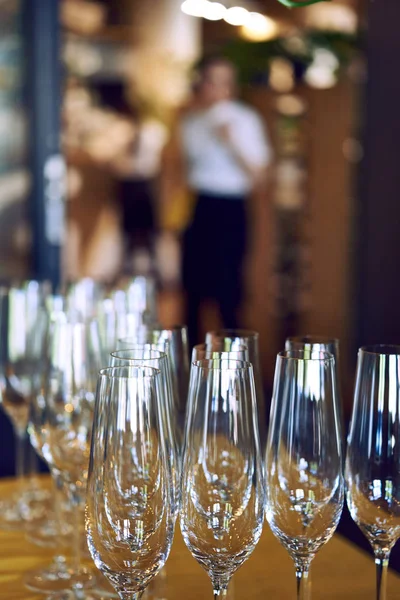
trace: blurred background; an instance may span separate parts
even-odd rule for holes
[[[357,347],[370,342],[400,343],[398,263],[400,258],[398,194],[400,187],[399,149],[400,133],[400,79],[398,75],[400,1],[334,0],[291,11],[274,0],[184,0],[0,0],[0,280],[7,283],[28,278],[49,279],[58,290],[68,282],[88,276],[108,286],[136,274],[156,277],[160,319],[164,325],[183,322],[185,293],[181,275],[182,236],[194,210],[190,193],[164,176],[174,157],[174,125],[189,99],[194,82],[193,65],[204,54],[217,53],[230,59],[239,70],[239,96],[262,116],[274,152],[266,186],[251,199],[251,245],[246,261],[246,298],[242,313],[242,326],[260,331],[260,359],[265,388],[271,390],[276,356],[288,335],[317,334],[340,339],[341,375],[345,416],[350,417]],[[131,249],[123,228],[122,182],[126,176],[126,157],[131,152],[140,157],[134,178],[149,180],[154,213],[149,219],[137,209],[138,224],[144,223],[143,242]],[[204,313],[203,331],[219,325],[217,312],[211,304]],[[357,533],[347,524],[347,533],[357,539]]]
[[[204,54],[217,52],[229,58],[239,69],[240,96],[263,116],[275,155],[266,188],[251,201],[252,236],[246,269],[246,298],[242,318],[243,326],[259,330],[262,370],[267,390],[271,386],[276,355],[288,335],[310,333],[340,338],[345,412],[350,415],[356,348],[365,342],[398,342],[400,288],[397,282],[398,234],[398,159],[400,85],[396,70],[400,42],[396,26],[400,12],[398,0],[381,3],[364,0],[334,0],[291,11],[274,0],[241,0],[216,3],[203,0],[45,0],[1,0],[0,9],[0,279],[5,282],[32,277],[51,280],[56,288],[81,277],[91,277],[108,285],[133,274],[154,274],[158,282],[161,321],[182,322],[185,293],[181,281],[181,238],[192,211],[189,193],[163,185],[163,171],[173,153],[173,124],[191,94],[193,65]],[[147,252],[146,243],[127,255],[120,198],[124,156],[129,149],[138,149],[140,131],[140,172],[150,179],[154,206],[153,232],[154,252]],[[218,315],[211,305],[204,316],[204,330],[218,324]]]

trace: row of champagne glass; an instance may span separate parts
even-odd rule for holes
[[[253,366],[236,355],[203,347],[195,348],[191,372],[182,465],[180,523],[184,539],[192,554],[211,576],[215,597],[225,595],[230,577],[251,553],[261,534],[264,512],[273,532],[295,561],[299,598],[309,598],[308,572],[314,555],[332,536],[340,519],[345,491],[343,474],[341,418],[337,395],[337,374],[334,357],[309,341],[299,350],[299,340],[292,340],[293,349],[278,355],[277,359],[270,426],[264,466],[259,445]],[[137,598],[168,557],[176,511],[158,513],[168,500],[168,484],[173,488],[174,478],[168,474],[168,460],[162,475],[162,437],[159,432],[157,452],[152,445],[156,425],[149,424],[147,434],[137,428],[145,419],[131,418],[143,401],[138,398],[138,379],[144,375],[126,368],[102,372],[98,401],[103,407],[101,420],[95,418],[87,510],[87,531],[90,550],[97,566],[112,582],[121,598]],[[378,569],[378,598],[385,598],[385,577],[390,550],[399,537],[398,492],[399,381],[400,349],[395,346],[360,349],[353,416],[350,432],[347,462],[347,498],[351,513],[374,547]],[[136,463],[118,453],[118,449],[136,445],[142,450],[134,453]],[[118,420],[126,438],[118,444]],[[120,469],[112,471],[106,467],[106,457]],[[138,492],[146,488],[146,499],[138,504]],[[134,379],[134,401],[126,390]],[[146,466],[139,467],[138,456],[142,457]],[[147,478],[144,485],[141,477],[145,471]],[[167,486],[162,497],[162,480]],[[132,484],[132,470],[138,479]]]
[[[99,286],[90,280],[84,280],[73,285],[66,296],[52,296],[47,285],[34,281],[27,281],[20,285],[0,289],[0,351],[1,399],[2,407],[12,422],[17,440],[17,449],[29,451],[29,438],[39,455],[46,460],[45,449],[40,439],[41,433],[46,430],[44,415],[50,382],[59,396],[57,403],[61,406],[63,395],[79,393],[79,385],[85,402],[93,402],[97,372],[104,363],[107,341],[115,347],[110,335],[113,330],[115,336],[128,333],[145,335],[145,321],[146,303],[150,293],[143,289],[144,281],[139,278],[122,290],[112,290],[107,298]],[[65,472],[52,470],[55,491],[49,495],[34,478],[27,481],[25,466],[27,461],[20,450],[17,470],[21,484],[15,497],[1,499],[1,527],[26,529],[29,540],[44,546],[57,547],[64,536],[75,530],[66,521],[60,522],[61,504],[71,514],[70,504],[60,492],[65,487]],[[49,568],[27,576],[27,584],[38,591],[61,589],[74,579],[75,570],[58,551],[55,561]],[[58,444],[59,459],[76,461],[73,455],[62,456],[62,444]],[[137,325],[119,329],[110,325],[123,322]],[[77,444],[70,452],[78,457],[80,448]],[[58,435],[50,427],[47,432],[56,439]],[[83,571],[77,575],[85,580],[87,574]],[[83,526],[83,505],[80,518]],[[60,435],[68,436],[64,429]],[[75,390],[67,389],[70,384]],[[66,375],[61,375],[64,368]]]
[[[294,509],[296,513],[298,513],[302,514],[304,519],[304,514],[301,512],[304,510],[309,511],[312,517],[313,506],[313,502],[317,507],[318,503],[319,502],[315,501],[314,502],[313,494],[315,497],[315,490],[312,490],[312,494],[308,496],[299,497],[305,492],[300,488],[296,488],[296,492],[293,497],[295,498],[296,502],[295,506],[298,507]],[[229,332],[225,332],[225,333],[224,337],[228,339],[225,339],[223,348],[226,348],[225,352],[229,352],[228,348],[232,351],[234,350],[232,350],[235,346],[236,345],[232,343],[232,337],[235,339],[240,337],[237,332],[230,332],[232,333],[236,333],[235,337],[234,335],[229,335]],[[303,477],[308,477],[307,471],[307,467],[304,464],[309,462],[303,457],[301,457],[300,460],[298,467],[300,466],[304,467],[303,469],[297,468],[297,471],[301,472],[304,471]],[[332,383],[331,386],[335,391],[334,395],[332,392],[333,397],[336,393],[337,383],[337,377],[335,373],[334,372],[332,379]],[[243,339],[240,339],[241,344],[243,348],[239,348],[235,351],[238,352],[243,351],[245,354],[245,351],[249,349],[247,348],[246,350],[246,344]],[[223,356],[217,355],[219,354],[214,354],[214,360],[220,360],[227,359],[230,357]],[[305,348],[306,353],[311,354],[316,350],[318,350],[314,347],[310,348]],[[132,346],[133,342],[132,338],[129,339],[125,341],[128,348]],[[170,448],[169,452],[170,460],[171,463],[172,450],[171,448],[173,448],[175,444],[175,442],[172,443],[172,445],[170,441]],[[392,382],[391,388],[392,390],[391,395],[392,393],[392,406],[393,404],[393,389],[396,389],[396,384]],[[391,349],[388,355],[389,356],[396,355],[395,349]],[[302,581],[305,579],[304,576],[300,577],[301,574],[305,572],[305,574],[307,570],[300,571],[299,579]],[[92,389],[90,401],[88,404],[92,403],[94,394],[93,390]],[[223,450],[223,454],[226,459],[229,455],[229,451],[227,455],[227,450]],[[175,508],[176,506],[176,501],[177,487],[175,484],[175,498],[174,503],[175,501]],[[303,355],[302,359],[306,360],[310,360],[315,357],[306,356],[308,357],[306,359]],[[375,351],[379,354],[383,354],[385,357],[387,353],[386,351],[379,353],[381,352]],[[299,387],[298,381],[294,389],[298,391]],[[84,401],[88,401],[87,395],[88,394],[84,394]],[[175,427],[174,422],[170,423],[170,428]],[[74,353],[74,351],[73,344],[70,344],[71,348],[72,348],[71,352]],[[166,437],[171,439],[171,437],[173,438],[176,433]],[[284,378],[290,380],[294,378],[292,376],[288,377]],[[388,559],[386,558],[387,559],[382,559],[382,563],[384,567],[384,561]],[[86,461],[87,459],[87,454],[88,456],[87,448],[86,446]],[[392,379],[393,377],[393,373],[396,371],[393,371],[393,364],[392,367]],[[176,509],[172,511],[175,515],[176,518]],[[299,378],[297,375],[294,379],[297,381]],[[387,483],[385,480],[385,490],[387,487]],[[293,407],[292,405],[289,412],[291,413]],[[336,418],[337,417],[339,413],[337,408],[336,410],[337,412]],[[78,455],[80,454],[79,445],[78,447]],[[227,340],[229,340],[229,344],[227,346],[226,343]],[[315,372],[312,378],[313,379],[315,379]],[[394,537],[394,542],[397,538],[396,535]],[[231,362],[231,366],[233,365],[232,360],[234,359],[232,358]],[[304,462],[301,461],[301,458],[304,458]],[[120,356],[121,357],[113,357],[116,358],[125,358]],[[394,494],[394,500],[396,500],[396,496]],[[236,354],[235,359],[239,358]],[[315,406],[319,405],[316,401]],[[248,358],[243,355],[242,358]],[[276,393],[274,393],[274,398],[276,397]],[[169,430],[171,434],[172,433],[172,429]],[[211,404],[215,404],[214,400]],[[69,405],[68,409],[70,410],[71,408]],[[267,489],[268,491],[269,487],[267,484]],[[376,489],[375,491],[375,495],[377,495]],[[168,425],[168,420],[164,418],[167,422]],[[217,504],[221,504],[218,502],[214,503]],[[225,477],[225,481],[227,479],[226,475]],[[311,372],[313,372],[313,369],[311,369]],[[304,403],[305,406],[308,403]],[[73,410],[70,412],[74,412],[74,408]],[[174,419],[170,419],[171,422]],[[72,461],[72,464],[74,464],[74,461]],[[392,483],[392,489],[393,487],[393,481]],[[304,506],[306,506],[306,509],[304,509]],[[332,532],[333,534],[334,526],[333,528]],[[377,484],[375,487],[378,488]],[[314,466],[314,471],[315,469],[315,464]],[[381,488],[382,486],[382,481],[381,483]],[[308,501],[305,501],[305,497],[306,499]],[[217,351],[221,351],[223,350],[219,350]],[[155,357],[153,356],[153,358],[157,358]],[[322,405],[322,401],[320,404]],[[337,419],[338,421],[341,419]],[[228,461],[228,465],[229,463],[229,459]],[[396,489],[395,487],[395,491],[396,493]],[[268,515],[268,511],[267,509],[267,513]],[[226,516],[225,514],[225,518],[227,518]],[[312,393],[315,393],[315,389],[314,392]],[[307,430],[306,428],[303,429]],[[171,505],[174,506],[174,504]],[[137,342],[137,337],[136,340]],[[305,342],[300,342],[303,343]],[[258,372],[259,374],[259,369]],[[172,480],[174,479],[173,477]],[[315,485],[315,480],[314,483]],[[185,496],[186,498],[186,493]]]
[[[47,570],[48,578],[42,573],[32,573],[27,578],[27,585],[32,589],[53,591],[63,589],[67,586],[78,592],[82,588],[93,585],[93,575],[81,567],[79,553],[79,519],[85,498],[89,447],[93,419],[95,382],[99,366],[103,356],[97,321],[92,319],[82,323],[76,317],[58,310],[52,317],[50,331],[46,349],[46,364],[43,372],[41,392],[33,396],[31,403],[29,430],[38,452],[49,466],[55,482],[61,480],[74,506],[74,514],[77,520],[74,528],[75,536],[75,563],[70,567],[64,563],[58,578],[59,561]],[[117,341],[118,348],[127,347],[131,350],[120,350],[112,353],[108,364],[114,365],[128,363],[132,367],[144,364],[159,371],[162,383],[158,392],[160,406],[164,407],[163,420],[167,428],[166,442],[172,479],[171,486],[173,493],[172,513],[177,517],[179,498],[179,481],[180,465],[178,457],[180,453],[179,421],[176,417],[176,388],[173,384],[174,362],[170,360],[170,347],[175,348],[175,353],[185,346],[185,328],[159,331],[148,329],[147,343],[138,344],[138,338],[127,338]],[[179,334],[180,339],[174,345],[169,343]],[[159,344],[149,344],[157,339]],[[166,353],[159,350],[161,344]],[[183,364],[178,358],[175,363]]]
[[[105,289],[91,279],[83,279],[67,287],[65,295],[52,295],[50,285],[46,282],[26,281],[18,285],[0,288],[0,396],[2,407],[12,422],[16,441],[16,473],[20,480],[35,470],[36,462],[27,442],[27,425],[29,413],[30,399],[40,382],[41,373],[43,369],[44,349],[48,332],[50,314],[63,310],[77,314],[82,321],[95,316],[99,319],[100,331],[104,348],[110,343],[113,349],[117,335],[136,334],[147,323],[155,320],[155,302],[153,282],[142,277],[136,277],[125,284],[124,289],[112,290],[106,295]],[[0,527],[17,528],[21,527],[21,519],[32,520],[38,515],[31,508],[35,504],[29,501],[42,493],[38,488],[20,494],[21,502],[1,502]]]

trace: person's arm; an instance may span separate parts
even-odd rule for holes
[[[236,161],[251,179],[253,183],[253,187],[258,187],[265,182],[267,176],[268,168],[272,158],[272,151],[262,122],[258,115],[250,111],[237,125],[233,123],[228,123],[216,127],[216,133],[220,140],[229,147],[230,152],[234,155]]]

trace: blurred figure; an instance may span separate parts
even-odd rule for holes
[[[125,246],[125,271],[136,274],[147,274],[153,269],[154,255],[154,242],[156,227],[154,186],[156,178],[159,174],[161,153],[167,140],[167,128],[155,118],[142,116],[139,109],[135,108],[122,99],[117,107],[118,114],[133,125],[133,136],[129,142],[111,161],[112,168],[119,181],[119,189],[122,217],[122,224]]]
[[[239,309],[243,296],[242,267],[247,248],[247,217],[246,204],[249,197],[265,180],[272,153],[261,118],[253,109],[235,99],[236,91],[236,71],[234,65],[224,57],[211,57],[198,64],[193,100],[189,108],[181,115],[178,132],[182,156],[182,168],[188,185],[196,197],[194,216],[183,237],[183,259],[182,272],[183,284],[187,294],[187,321],[191,345],[201,339],[199,328],[201,308],[205,300],[212,300],[218,305],[223,326],[227,328],[239,327]]]

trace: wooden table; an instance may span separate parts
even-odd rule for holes
[[[312,584],[313,600],[373,600],[375,596],[375,566],[371,557],[337,534],[319,553],[312,566]],[[295,578],[293,564],[287,553],[272,534],[266,523],[261,539],[249,560],[242,566],[232,580],[229,600],[253,600],[257,599],[296,600]],[[46,597],[30,592],[24,588],[22,580],[25,571],[43,566],[50,562],[53,551],[37,547],[27,542],[23,532],[12,532],[0,531],[0,598],[6,600],[42,600]],[[166,575],[164,580],[155,581],[151,597],[170,600],[187,598],[191,600],[212,600],[212,590],[208,576],[191,556],[184,543],[178,528],[166,569]],[[388,578],[388,600],[400,599],[400,577],[391,571]],[[2,480],[0,484],[0,498],[12,492],[15,486],[12,480]]]

